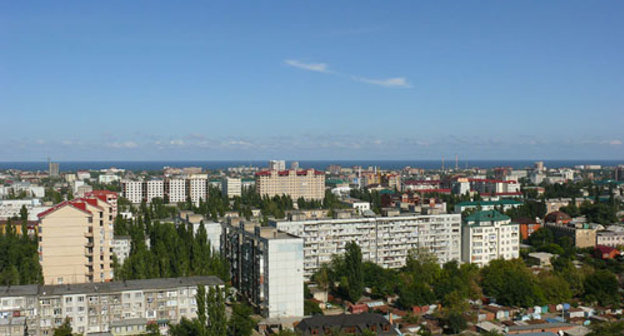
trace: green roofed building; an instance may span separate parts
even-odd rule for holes
[[[515,208],[523,204],[523,202],[515,200],[509,199],[502,199],[498,201],[468,201],[457,203],[454,208],[455,212],[459,214],[468,209],[476,209],[484,211],[493,210],[501,210],[506,211],[512,208]]]
[[[520,237],[519,224],[511,224],[511,218],[495,210],[489,210],[485,211],[478,211],[464,219],[462,225],[462,261],[477,264],[481,267],[487,265],[491,260],[500,259],[513,259],[519,257],[519,251]]]

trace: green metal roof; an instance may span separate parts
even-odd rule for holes
[[[326,184],[340,184],[347,183],[344,180],[340,179],[333,178],[335,179],[328,179],[326,180]]]
[[[488,205],[488,206],[493,205],[517,205],[524,204],[521,202],[516,200],[506,199],[502,199],[498,201],[468,201],[457,203],[456,206],[479,206],[479,205],[483,206]]]
[[[463,220],[466,222],[473,222],[475,223],[470,225],[479,225],[480,222],[484,222],[501,221],[510,220],[510,217],[499,212],[495,210],[489,210],[487,211],[480,211],[470,215]]]

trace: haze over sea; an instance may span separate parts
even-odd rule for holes
[[[244,161],[234,160],[226,160],[222,161],[60,161],[60,171],[96,170],[114,167],[130,170],[159,170],[166,166],[173,167],[201,167],[207,169],[224,169],[229,167],[246,166],[256,166],[262,168],[268,167],[268,160],[259,161],[255,160]],[[442,160],[287,160],[287,164],[293,161],[298,161],[301,168],[312,168],[323,170],[333,163],[345,167],[360,166],[364,167],[375,166],[382,169],[399,169],[408,166],[415,168],[432,169],[440,169],[442,165]],[[478,168],[511,167],[515,169],[520,169],[533,166],[534,162],[540,160],[485,160],[461,161],[457,162],[460,168]],[[572,167],[576,165],[600,165],[604,167],[613,166],[624,164],[624,160],[543,160],[547,168]],[[29,170],[33,171],[40,170],[48,170],[48,163],[44,161],[14,162],[0,162],[0,170],[10,169]],[[444,162],[446,168],[455,168],[455,160],[448,160]]]

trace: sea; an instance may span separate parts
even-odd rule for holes
[[[258,161],[230,160],[224,161],[59,161],[59,167],[61,171],[93,170],[107,169],[112,167],[135,171],[148,170],[159,170],[165,167],[200,167],[210,170],[225,169],[229,167],[252,166],[263,168],[268,167],[268,160]],[[320,170],[324,170],[329,166],[333,164],[345,167],[362,166],[363,168],[374,167],[381,169],[400,169],[408,166],[413,168],[432,169],[440,169],[442,165],[442,160],[298,160],[300,168],[314,168]],[[459,168],[479,168],[510,167],[517,170],[534,166],[535,160],[483,160],[465,161],[460,160],[457,164]],[[600,165],[604,167],[613,167],[624,163],[624,160],[542,160],[547,168],[573,167],[579,165]],[[44,161],[12,162],[0,161],[0,170],[14,169],[32,171],[43,171],[48,169],[48,163]],[[445,168],[455,168],[455,160],[445,162]],[[292,162],[287,160],[287,166]]]

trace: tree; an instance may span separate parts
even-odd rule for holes
[[[63,323],[58,327],[54,329],[53,336],[73,336],[72,331],[71,322],[69,318],[70,317],[66,317]]]
[[[595,324],[591,324],[591,332],[586,336],[621,336],[624,332],[624,321],[618,321],[616,322],[607,322]]]
[[[252,310],[249,306],[243,303],[237,303],[232,306],[232,315],[228,324],[228,335],[235,336],[247,336],[251,335],[251,334],[256,322],[251,318]]]
[[[446,324],[447,328],[450,333],[457,334],[463,330],[467,328],[467,322],[465,317],[459,312],[452,311],[445,316],[444,321]]]
[[[207,311],[209,320],[207,330],[209,336],[227,336],[227,319],[225,313],[224,293],[218,288],[211,288],[208,292],[207,305]]]
[[[319,306],[319,304],[311,300],[305,300],[304,303],[304,315],[323,315],[323,312]]]
[[[149,336],[161,336],[160,329],[157,323],[149,323],[146,328],[147,334]]]
[[[26,221],[28,218],[28,211],[25,205],[22,205],[21,209],[20,210],[20,218],[22,221]]]
[[[587,276],[584,282],[584,290],[585,288],[584,298],[590,302],[597,302],[601,305],[606,305],[617,304],[619,301],[619,285],[615,274],[607,270],[598,270]]]
[[[505,305],[528,307],[539,304],[545,304],[545,299],[542,291],[539,286],[536,278],[521,260],[517,259],[511,260],[505,260],[500,259],[492,261],[486,266],[481,271],[482,280],[481,284],[484,294],[496,298],[497,303]]]
[[[564,278],[556,274],[549,273],[547,274],[540,274],[539,281],[538,281],[547,302],[560,303],[569,301],[572,297],[572,292],[568,283]]]

